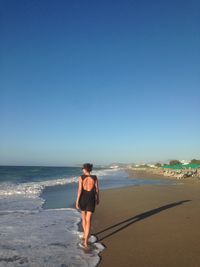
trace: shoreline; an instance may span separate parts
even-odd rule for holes
[[[163,179],[179,181],[183,182],[191,182],[200,183],[200,179],[199,172],[200,170],[198,170],[196,175],[185,177],[181,177],[176,171],[172,170],[165,170],[158,168],[125,168],[125,171],[129,174],[130,178],[134,178],[134,177],[138,178],[151,179]],[[187,170],[185,170],[188,172],[191,172]]]
[[[136,171],[130,170],[132,169],[124,168],[124,170],[128,175],[129,179],[133,178],[149,180],[165,180],[169,181],[173,180],[169,178],[160,174],[151,174],[145,171],[139,171],[141,170]],[[103,192],[107,190],[111,190],[124,188],[132,186],[139,186],[137,185],[126,185],[121,187],[115,188],[105,188],[100,191]],[[78,224],[78,231],[82,231],[82,224],[80,219],[80,222]],[[96,207],[98,207],[97,205]]]
[[[124,267],[134,266],[139,267],[169,267],[200,267],[200,254],[199,254],[200,240],[199,226],[200,220],[200,182],[194,178],[190,178],[178,180],[177,179],[160,175],[151,175],[148,173],[138,173],[128,170],[129,178],[156,179],[167,179],[176,181],[175,185],[152,185],[130,186],[119,188],[109,189],[100,192],[100,203],[93,216],[93,221],[91,233],[95,235],[105,248],[102,252],[99,253],[100,260],[98,264],[99,267],[105,267],[109,266]]]
[[[152,180],[171,181],[180,182],[180,180],[178,180],[173,177],[164,176],[164,175],[160,173],[156,173],[151,171],[145,170],[137,170],[127,169],[129,168],[125,169],[125,170],[128,175],[129,179],[135,178],[139,179]]]

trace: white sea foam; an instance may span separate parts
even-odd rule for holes
[[[38,197],[43,189],[47,186],[62,185],[74,182],[77,182],[77,177],[74,177],[70,178],[66,178],[50,180],[45,181],[31,182],[22,183],[18,184],[6,183],[1,183],[0,186],[0,197],[2,196],[19,195],[23,195],[27,197]]]
[[[95,169],[92,173],[94,172],[100,179],[104,177],[102,176],[109,175],[116,175],[116,172],[123,170],[123,168],[115,168],[117,169],[113,168],[107,168],[109,169],[96,170]]]
[[[46,186],[63,185],[68,183],[77,182],[78,177],[73,177],[69,178],[59,179],[45,181],[21,183],[22,184],[0,183],[0,267],[15,267],[19,266],[28,267],[36,267],[79,266],[83,267],[88,266],[96,266],[99,261],[99,254],[105,247],[97,241],[95,236],[90,236],[90,249],[86,251],[78,246],[81,239],[81,234],[78,230],[78,223],[81,219],[80,212],[72,208],[46,209],[42,209],[42,205],[45,201],[40,196],[41,192]],[[93,172],[101,179],[106,175],[114,175],[117,170],[110,169]]]
[[[54,209],[48,210],[42,210],[38,212],[23,212],[25,211],[10,213],[12,212],[6,212],[0,214],[0,231],[1,235],[0,242],[0,266],[7,266],[11,267],[16,266],[44,267],[45,266],[53,267],[62,266],[96,266],[99,261],[98,253],[105,248],[99,243],[95,243],[91,244],[90,248],[87,252],[77,246],[80,241],[77,223],[80,221],[80,214],[78,211],[71,209]]]
[[[15,196],[19,195],[28,197],[29,198],[37,198],[41,193],[43,189],[47,186],[63,185],[72,183],[78,181],[78,177],[73,177],[63,178],[50,180],[33,182],[29,182],[17,184],[9,183],[4,182],[0,184],[0,199],[5,196],[10,196],[15,195]],[[107,169],[103,170],[98,170],[94,172],[98,177],[100,179],[104,179],[102,178],[106,175],[112,176],[110,175],[115,175],[115,174],[117,170],[115,169]]]

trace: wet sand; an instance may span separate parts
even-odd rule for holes
[[[139,267],[200,267],[200,182],[192,178],[178,181],[173,185],[153,185],[131,186],[120,188],[110,189],[100,192],[100,205],[96,207],[96,210],[93,216],[92,231],[105,246],[105,250],[100,253],[101,260],[98,266],[103,267],[115,266],[124,267],[130,266]],[[165,177],[156,175],[151,177],[145,173],[139,177],[135,172],[129,171],[130,177],[146,178],[147,179],[168,179]]]

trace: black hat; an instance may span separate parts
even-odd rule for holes
[[[82,169],[86,169],[88,171],[92,171],[93,165],[93,164],[88,163],[84,163]]]

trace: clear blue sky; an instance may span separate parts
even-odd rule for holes
[[[11,1],[3,0],[0,5],[1,40],[0,45],[1,56],[0,65],[0,113],[1,124],[0,139],[1,143],[0,156],[0,164],[33,165],[70,165],[90,161],[94,164],[105,164],[113,162],[147,162],[160,160],[200,158],[200,15],[200,4],[199,0],[183,1],[170,0],[166,1],[133,0],[129,1],[105,1],[69,0],[49,1],[29,0]]]

